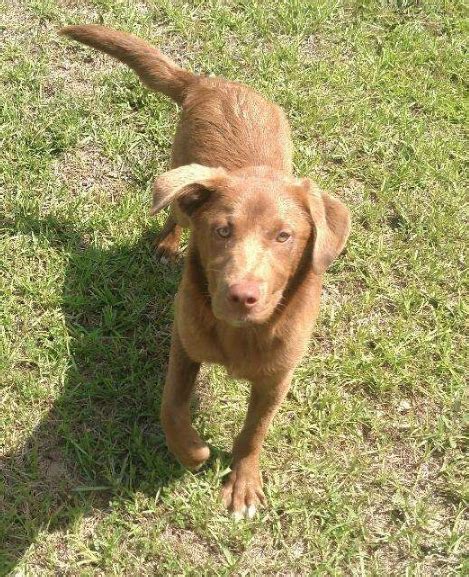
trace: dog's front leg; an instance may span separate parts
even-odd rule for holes
[[[191,360],[183,348],[175,324],[173,330],[168,370],[164,388],[161,409],[161,421],[166,437],[168,448],[183,465],[191,469],[197,469],[207,460],[210,454],[209,448],[202,440],[191,424],[190,400],[199,370],[200,364]]]
[[[252,382],[251,395],[245,424],[234,444],[232,470],[222,490],[222,498],[225,505],[239,518],[245,515],[249,517],[253,516],[259,503],[264,503],[265,499],[262,489],[262,480],[259,468],[259,455],[269,426],[288,390],[291,381],[292,371],[284,374],[260,378]]]

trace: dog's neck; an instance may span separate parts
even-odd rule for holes
[[[200,256],[199,252],[196,246],[190,243],[186,259],[184,272],[195,290],[198,299],[202,302],[205,307],[211,308],[211,298],[208,285],[208,281]]]

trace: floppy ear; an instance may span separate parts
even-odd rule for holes
[[[313,270],[318,274],[322,274],[342,251],[349,236],[351,223],[350,213],[347,207],[343,203],[322,191],[312,182],[308,179],[304,179],[303,183],[307,188],[309,196],[309,202],[311,215],[314,223],[316,235],[313,250]]]
[[[153,184],[153,203],[150,214],[154,215],[173,201],[178,201],[179,206],[182,211],[189,215],[209,197],[211,193],[211,189],[218,178],[226,176],[226,171],[221,168],[213,168],[197,164],[192,164],[179,167],[169,171],[158,177]]]

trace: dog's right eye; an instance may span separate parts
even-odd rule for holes
[[[228,238],[231,234],[231,227],[229,226],[221,226],[223,227],[218,227],[216,230],[217,235],[221,237],[222,238]]]

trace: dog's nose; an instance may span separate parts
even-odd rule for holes
[[[252,308],[258,301],[260,297],[260,292],[258,284],[254,282],[239,282],[241,283],[236,283],[230,286],[228,290],[228,298],[230,302],[240,305],[248,309]]]

